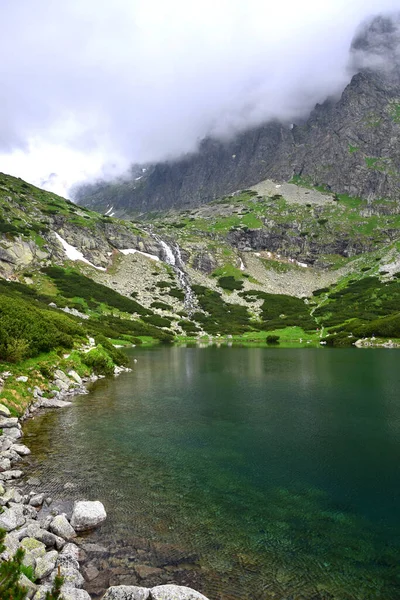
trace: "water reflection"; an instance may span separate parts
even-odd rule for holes
[[[396,353],[350,351],[220,348],[177,348],[133,349],[130,354],[138,360],[132,372],[117,379],[97,382],[90,396],[82,397],[62,413],[49,413],[26,424],[25,430],[34,436],[28,442],[34,452],[36,471],[47,479],[51,495],[64,494],[63,485],[72,480],[77,483],[76,497],[100,498],[106,505],[110,518],[100,534],[116,542],[130,534],[183,546],[199,554],[209,596],[217,599],[228,584],[231,598],[267,597],[282,598],[292,597],[370,600],[394,600],[399,597],[397,574],[400,522],[398,507],[400,484],[400,446],[398,434],[400,386]]]

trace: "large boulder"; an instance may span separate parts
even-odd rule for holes
[[[198,592],[188,587],[183,586],[179,586],[171,584],[156,586],[151,589],[151,596],[152,600],[208,600],[205,596]]]
[[[150,589],[142,587],[120,585],[122,586],[113,586],[108,589],[104,595],[102,600],[146,600],[150,599]]]
[[[71,521],[72,527],[77,531],[83,531],[94,528],[100,525],[107,517],[105,509],[102,503],[98,501],[77,501],[74,505]]]

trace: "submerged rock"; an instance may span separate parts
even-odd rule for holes
[[[98,501],[77,501],[74,505],[71,521],[71,525],[77,531],[82,531],[94,528],[100,525],[107,517],[105,509],[102,503]]]

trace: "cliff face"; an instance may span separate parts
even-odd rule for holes
[[[328,100],[315,108],[305,124],[288,126],[275,122],[244,132],[229,142],[207,139],[202,142],[198,152],[173,162],[166,162],[133,169],[131,179],[85,186],[77,191],[76,198],[80,204],[99,210],[105,210],[112,206],[116,214],[197,205],[247,187],[268,178],[286,182],[297,175],[315,185],[324,185],[331,191],[372,199],[384,198],[395,199],[400,193],[400,139],[400,18],[396,16],[390,19],[378,18],[360,30],[351,47],[351,69],[355,74],[339,100]]]

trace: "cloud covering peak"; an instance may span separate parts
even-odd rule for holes
[[[100,3],[93,0],[70,0],[61,4],[50,0],[2,0],[0,7],[2,34],[0,39],[1,65],[2,93],[0,99],[0,170],[7,171],[64,192],[77,180],[104,172],[112,174],[125,169],[130,163],[157,161],[193,150],[205,135],[228,136],[242,129],[274,118],[289,121],[305,116],[315,103],[342,90],[348,80],[349,47],[357,25],[373,13],[396,9],[397,0],[361,1],[329,0],[325,2],[282,0],[278,3],[262,0],[207,0],[189,2],[181,0],[116,0]]]

